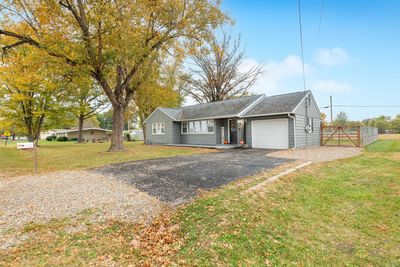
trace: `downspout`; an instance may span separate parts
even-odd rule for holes
[[[293,124],[294,138],[294,147],[292,148],[297,148],[297,144],[296,131],[296,118],[289,113],[288,112],[288,117],[293,119],[293,122],[294,126]]]

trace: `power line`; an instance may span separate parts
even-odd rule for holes
[[[393,105],[393,106],[377,105],[334,105],[332,106],[339,107],[353,107],[370,108],[400,108],[400,106]]]
[[[297,0],[298,4],[298,9],[299,27],[300,40],[301,52],[302,64],[303,82],[303,86],[304,92],[306,89],[305,72],[304,56],[303,41],[302,25],[301,16],[301,5],[300,0]]]
[[[332,105],[332,107],[347,107],[364,108],[400,108],[400,106],[392,105],[393,106],[387,105],[389,106],[381,105]],[[329,104],[328,106],[324,106],[318,107],[321,109],[326,109],[330,107]]]
[[[318,28],[317,37],[317,45],[318,47],[320,32],[322,21],[323,14],[325,2],[325,0],[322,0],[321,3],[320,15]]]

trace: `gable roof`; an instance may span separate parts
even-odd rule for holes
[[[250,109],[244,114],[241,116],[246,117],[268,115],[275,114],[288,113],[292,113],[301,102],[311,91],[299,91],[299,92],[277,95],[266,97],[259,102]]]
[[[180,116],[182,112],[182,109],[178,108],[165,108],[159,107],[161,108],[157,108],[160,110],[170,117],[174,120],[179,120]]]
[[[235,99],[221,101],[202,104],[198,104],[179,108],[164,108],[160,107],[155,110],[145,121],[152,116],[155,111],[159,110],[175,121],[183,121],[205,119],[236,117],[242,117],[265,116],[269,115],[293,113],[298,106],[302,101],[311,91],[300,91],[297,92],[271,96],[260,95],[248,96]]]
[[[194,105],[190,106],[182,107],[182,112],[179,120],[184,120],[203,119],[208,118],[229,117],[233,117],[238,116],[239,113],[249,106],[255,101],[261,97],[264,97],[261,95],[257,95],[253,96],[250,96],[229,100]]]

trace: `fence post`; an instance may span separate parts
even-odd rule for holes
[[[322,147],[323,143],[323,130],[324,128],[322,123],[321,122],[320,129],[320,144]]]
[[[360,141],[361,140],[360,135],[361,134],[360,131],[360,126],[357,126],[357,147],[360,147],[361,146]]]

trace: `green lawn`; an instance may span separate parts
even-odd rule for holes
[[[143,145],[143,142],[125,142],[126,151],[121,153],[108,153],[106,151],[111,143],[95,143],[77,144],[74,142],[55,142],[41,141],[38,150],[38,168],[40,172],[63,170],[72,170],[99,166],[113,163],[172,156],[209,152],[210,150],[205,149],[180,147],[148,146]],[[33,169],[33,156],[32,151],[24,151],[16,149],[16,143],[5,146],[0,146],[0,174],[16,175],[32,173]]]
[[[400,152],[400,142],[395,140],[379,140],[375,142],[366,147],[366,151],[371,152]]]
[[[76,224],[67,219],[40,225],[28,225],[25,229],[32,237],[15,249],[0,253],[0,265],[16,264],[21,265],[80,265],[97,264],[110,265],[114,262],[123,265],[133,264],[142,265],[147,261],[155,265],[173,263],[182,265],[221,266],[278,266],[282,265],[299,266],[400,266],[400,155],[398,151],[400,141],[390,144],[380,141],[369,146],[361,156],[307,167],[297,173],[287,176],[256,193],[248,194],[242,193],[249,187],[268,177],[257,176],[232,184],[211,192],[173,214],[170,220],[158,220],[151,226],[145,228],[125,223],[112,221],[102,224],[94,224],[83,216],[79,220],[87,229],[77,233],[66,233],[66,227]],[[164,225],[180,224],[180,228],[175,234],[165,230]],[[141,240],[141,249],[135,249],[129,244],[133,238]]]
[[[187,238],[184,247],[176,256],[176,260],[184,260],[190,264],[250,265],[259,266],[264,264],[279,265],[340,266],[400,266],[400,160],[398,152],[384,155],[366,152],[364,155],[349,159],[330,162],[287,177],[265,189],[261,196],[257,193],[248,197],[239,195],[240,188],[223,189],[190,205],[179,213],[178,219]],[[399,141],[391,149],[386,149],[386,143],[380,141],[370,146],[368,150],[376,149],[380,151],[393,152],[398,151]]]

